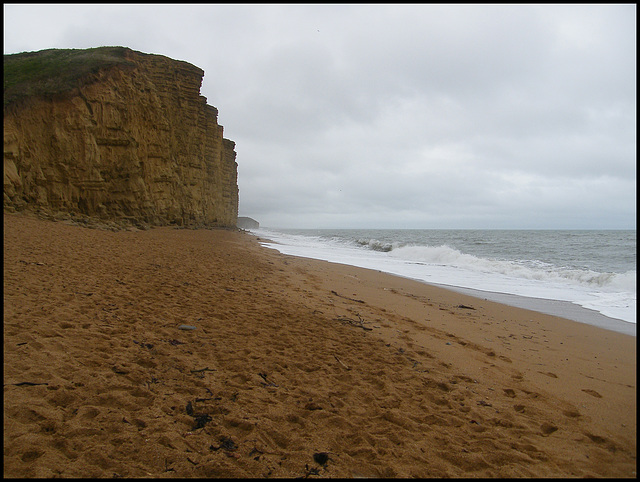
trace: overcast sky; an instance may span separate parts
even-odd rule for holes
[[[636,229],[636,5],[623,5],[244,5],[114,5],[4,5],[4,54],[56,48],[86,48],[116,45],[187,61],[206,71],[201,92],[219,111],[218,118],[226,137],[236,142],[241,216],[253,217],[265,227],[332,228],[427,228]]]

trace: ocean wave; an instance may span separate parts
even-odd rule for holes
[[[452,247],[444,240],[435,241],[429,246],[420,239],[414,240],[416,232],[378,233],[293,232],[285,233],[260,229],[258,234],[270,241],[264,244],[290,255],[319,259],[381,271],[425,282],[497,293],[503,293],[532,298],[568,301],[613,318],[636,323],[636,277],[635,264],[621,263],[608,257],[621,254],[616,249],[595,253],[588,249],[580,249],[564,253],[562,244],[555,246],[553,239],[538,240],[532,247],[519,245],[528,242],[528,238],[522,239],[519,232],[516,240],[498,237],[499,247],[493,241],[487,253],[466,254],[464,248],[458,249]],[[454,239],[469,244],[467,232],[462,240]],[[537,256],[545,256],[545,261],[535,260]],[[547,246],[554,248],[549,252]],[[620,272],[615,266],[621,266]]]
[[[630,292],[636,294],[636,270],[631,270],[624,273],[615,274],[611,280],[610,285],[623,291]]]
[[[388,251],[391,257],[413,263],[430,264],[453,267],[472,271],[530,280],[570,283],[597,288],[603,288],[636,293],[636,271],[632,270],[625,273],[602,273],[589,270],[557,266],[537,260],[520,260],[516,261],[484,258],[463,253],[458,250],[445,245],[437,246],[418,246],[414,245],[392,246]]]
[[[397,246],[392,243],[388,243],[380,241],[376,239],[359,238],[355,241],[358,246],[364,247],[375,251],[384,252],[389,252],[393,250]]]

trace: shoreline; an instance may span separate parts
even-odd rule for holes
[[[372,268],[363,268],[381,272],[392,276],[396,276],[439,288],[445,289],[475,297],[493,301],[507,305],[559,317],[628,335],[636,336],[636,323],[630,322],[605,315],[595,310],[586,308],[570,301],[557,300],[490,291],[474,288],[470,288],[427,281],[380,270]],[[249,234],[256,237],[263,247],[277,249],[263,244],[277,245],[281,244],[249,230]],[[309,259],[322,260],[321,258],[302,256]],[[349,264],[344,265],[357,267],[359,266]]]
[[[613,331],[632,336],[636,336],[636,323],[631,322],[607,316],[595,310],[589,309],[568,301],[529,297],[504,293],[486,291],[477,289],[434,284],[454,291],[512,306],[551,315]]]
[[[541,313],[517,308],[373,270],[286,255],[261,245],[256,237],[239,231],[156,228],[146,231],[102,231],[4,213],[4,477],[528,477],[636,477],[636,337]]]

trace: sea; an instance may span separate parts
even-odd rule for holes
[[[510,230],[318,229],[282,229],[260,228],[249,230],[265,246],[285,254],[322,260],[376,270],[443,287],[480,298],[562,317],[635,336],[636,332],[636,230]]]

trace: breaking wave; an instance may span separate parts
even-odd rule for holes
[[[485,293],[501,293],[535,299],[567,301],[610,317],[632,323],[636,323],[635,233],[539,231],[389,230],[292,230],[285,232],[261,229],[259,234],[269,239],[266,245],[288,254],[373,269],[425,282],[481,291]],[[561,310],[553,313],[565,317],[565,312]]]
[[[357,239],[357,245],[376,251],[385,252],[390,256],[410,263],[427,264],[451,267],[489,274],[499,274],[504,276],[530,280],[565,282],[602,289],[607,288],[625,291],[632,293],[636,293],[636,270],[628,271],[624,273],[600,272],[572,267],[562,267],[536,260],[510,260],[485,258],[467,254],[445,245],[437,246],[405,245],[398,243],[387,243],[372,239]]]
[[[369,239],[361,238],[356,240],[356,244],[363,247],[376,251],[383,252],[391,252],[394,248],[394,243],[389,243],[383,242],[376,239]]]

